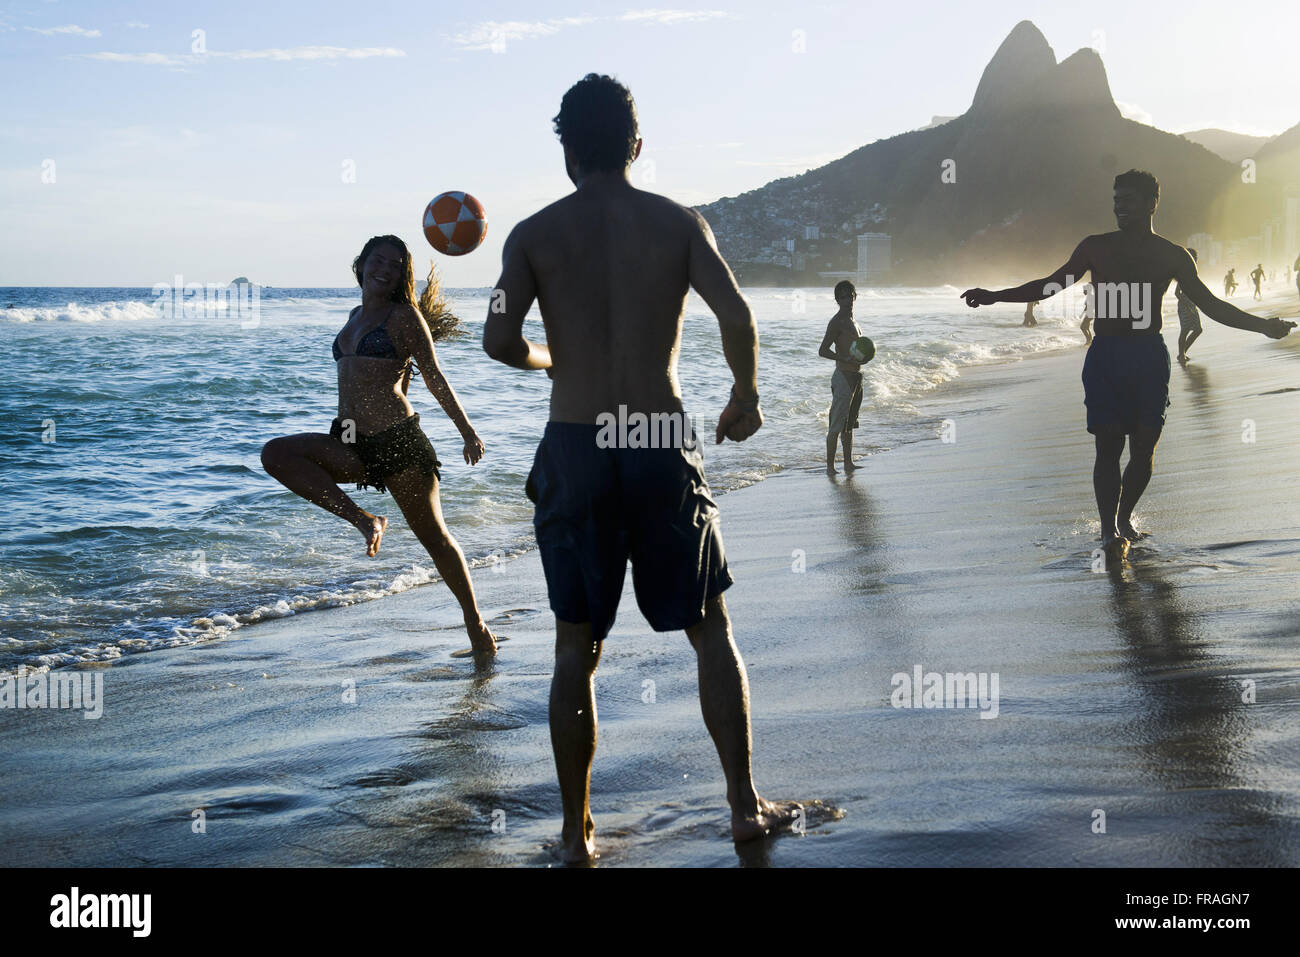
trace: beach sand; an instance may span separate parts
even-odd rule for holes
[[[735,585],[725,594],[751,680],[756,780],[763,795],[811,802],[805,832],[737,848],[729,841],[722,775],[698,710],[694,656],[682,633],[650,633],[628,588],[596,678],[600,731],[591,796],[602,865],[700,866],[939,865],[1295,866],[1300,860],[1300,651],[1300,504],[1297,500],[1300,335],[1279,343],[1209,323],[1187,369],[1173,367],[1170,416],[1136,523],[1152,531],[1124,568],[1095,572],[1096,522],[1078,352],[975,369],[921,401],[915,442],[867,456],[870,428],[859,433],[860,471],[827,479],[817,433],[779,475],[719,498]],[[132,656],[104,666],[104,716],[89,721],[76,711],[1,711],[0,841],[13,865],[548,865],[561,820],[546,718],[553,630],[539,559],[535,552],[474,574],[481,606],[507,641],[491,676],[449,653],[467,646],[454,600],[440,583],[354,606],[258,624],[204,645]],[[922,670],[998,675],[997,718],[982,719],[977,708],[894,708],[892,677]]]

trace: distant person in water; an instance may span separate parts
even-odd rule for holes
[[[1048,277],[1005,290],[970,289],[961,294],[971,308],[1001,302],[1027,302],[1056,294],[1091,273],[1096,333],[1082,368],[1088,431],[1095,436],[1094,490],[1099,513],[1103,549],[1113,562],[1126,558],[1130,542],[1140,537],[1132,522],[1133,512],[1151,477],[1154,451],[1165,421],[1171,363],[1161,333],[1161,303],[1170,283],[1176,281],[1190,301],[1219,323],[1283,339],[1296,323],[1255,317],[1213,296],[1198,277],[1194,261],[1185,249],[1153,232],[1152,220],[1159,201],[1159,183],[1150,172],[1131,170],[1114,178],[1114,210],[1118,231],[1085,237],[1065,264]],[[1121,476],[1120,460],[1127,439],[1131,450],[1128,464]]]
[[[1262,267],[1262,262],[1250,273],[1250,277],[1253,281],[1254,287],[1253,299],[1257,300],[1262,300],[1261,282],[1264,277],[1265,273]]]
[[[1176,284],[1175,289],[1180,329],[1177,360],[1184,365],[1187,361],[1187,351],[1202,332],[1199,310],[1183,291],[1181,284]],[[1188,252],[1194,263],[1198,261],[1198,255],[1196,249],[1188,248]]]
[[[723,354],[734,377],[730,399],[718,418],[715,440],[744,441],[762,426],[756,379],[758,340],[753,316],[703,217],[695,210],[631,186],[627,169],[642,149],[631,92],[609,76],[589,74],[566,92],[554,121],[574,191],[519,223],[506,240],[494,304],[484,324],[483,347],[490,357],[517,369],[546,370],[552,381],[549,418],[526,485],[557,632],[548,717],[564,816],[559,856],[568,863],[590,862],[596,855],[589,785],[598,732],[593,677],[619,603],[630,557],[638,605],[655,631],[685,631],[697,655],[701,709],[723,766],[733,839],[746,842],[789,825],[800,806],[761,799],[753,785],[748,684],[722,593],[732,583],[722,543],[718,510],[705,479],[701,453],[683,410],[676,371],[685,298],[692,287],[719,319]],[[613,438],[608,422],[622,411],[681,426],[677,440],[637,446]],[[540,304],[547,342],[534,344],[523,336],[523,323],[534,301]]]
[[[1229,268],[1224,279],[1225,297],[1231,296],[1235,291],[1238,285],[1235,279],[1235,268]]]
[[[858,419],[863,393],[862,364],[851,357],[850,348],[855,340],[863,335],[854,318],[853,307],[857,296],[854,284],[844,279],[835,286],[834,296],[839,309],[830,320],[819,349],[819,356],[834,361],[836,365],[831,381],[832,402],[830,408],[828,432],[826,438],[826,466],[828,474],[837,474],[834,465],[837,445],[842,444],[844,468],[847,475],[856,470],[852,454],[852,432],[859,427]]]
[[[1034,314],[1034,309],[1039,303],[1035,301],[1027,304],[1022,323],[1022,327],[1036,327],[1038,323]]]
[[[261,451],[265,471],[292,491],[355,526],[365,540],[367,556],[377,555],[388,520],[362,509],[338,485],[348,481],[390,493],[460,605],[474,656],[483,661],[496,653],[496,640],[480,615],[463,553],[443,521],[439,497],[440,463],[406,395],[415,365],[431,393],[458,429],[464,441],[463,458],[468,465],[478,462],[485,449],[437,362],[433,344],[455,333],[460,322],[449,313],[432,269],[425,292],[417,304],[411,254],[402,239],[389,235],[370,238],[352,265],[363,303],[353,309],[332,345],[338,380],[338,415],[328,433],[305,433],[273,439]]]

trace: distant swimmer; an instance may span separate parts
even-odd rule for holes
[[[969,289],[961,295],[971,308],[1001,302],[1024,302],[1046,298],[1080,281],[1085,273],[1091,273],[1096,331],[1082,370],[1088,431],[1094,435],[1096,455],[1093,477],[1103,548],[1113,562],[1126,558],[1130,542],[1141,536],[1132,523],[1133,512],[1152,475],[1154,451],[1163,427],[1168,403],[1170,360],[1161,333],[1161,303],[1170,283],[1176,281],[1187,298],[1216,322],[1281,339],[1297,325],[1277,318],[1260,319],[1213,296],[1198,277],[1194,261],[1185,249],[1154,233],[1151,222],[1159,200],[1159,183],[1150,172],[1131,170],[1114,178],[1114,212],[1119,230],[1084,238],[1065,265],[1048,277],[1006,290]],[[1130,444],[1130,460],[1121,477],[1120,462],[1127,438]]]
[[[1262,300],[1261,286],[1261,282],[1264,277],[1265,273],[1262,267],[1262,262],[1249,275],[1253,281],[1254,287],[1253,299],[1257,300]]]
[[[733,582],[723,548],[718,511],[704,476],[701,451],[683,410],[676,369],[686,295],[694,289],[719,319],[724,357],[734,378],[730,399],[718,418],[715,440],[744,441],[762,426],[756,378],[758,339],[753,315],[717,247],[706,219],[694,210],[630,185],[627,168],[642,149],[631,92],[609,76],[588,75],[566,92],[554,122],[574,191],[519,223],[504,243],[502,271],[484,327],[483,348],[494,359],[520,370],[546,370],[552,379],[550,414],[526,484],[557,633],[549,709],[551,737],[563,808],[560,856],[568,863],[585,863],[596,856],[589,796],[597,733],[593,676],[619,604],[630,557],[638,606],[656,631],[685,631],[697,654],[701,709],[723,766],[733,839],[744,842],[787,828],[801,810],[798,804],[763,800],[753,786],[748,682],[722,594]],[[649,418],[657,443],[616,436],[610,422],[624,412]],[[534,301],[539,303],[547,342],[534,344],[523,336],[523,323]]]
[[[433,343],[453,334],[459,322],[447,309],[432,270],[424,295],[416,302],[411,253],[401,238],[387,234],[367,241],[351,267],[362,292],[362,304],[354,309],[331,345],[338,378],[338,415],[328,433],[304,433],[273,439],[262,448],[262,464],[268,473],[296,494],[355,525],[366,541],[367,556],[377,555],[388,521],[359,507],[337,484],[349,482],[391,493],[407,521],[459,603],[475,657],[484,661],[496,653],[496,639],[480,616],[464,555],[443,520],[439,498],[440,463],[406,394],[415,367],[464,440],[463,454],[466,464],[478,463],[485,449],[438,364]]]
[[[1233,294],[1238,285],[1235,279],[1235,268],[1229,268],[1224,278],[1225,298]]]
[[[1191,345],[1202,333],[1199,311],[1194,303],[1184,294],[1180,283],[1175,288],[1180,329],[1177,360],[1184,365],[1187,361],[1187,352]],[[1196,249],[1188,248],[1188,252],[1194,263],[1199,260]]]
[[[1027,304],[1022,324],[1023,327],[1036,327],[1038,324],[1034,314],[1034,309],[1039,303],[1035,301]]]
[[[829,322],[818,355],[837,363],[831,381],[832,400],[826,442],[828,474],[837,474],[834,464],[837,445],[842,443],[844,468],[847,475],[857,470],[852,457],[852,432],[859,426],[858,417],[863,395],[863,377],[861,363],[852,358],[850,350],[854,341],[863,335],[854,318],[853,309],[857,296],[855,286],[845,279],[835,286],[834,295],[839,309]]]

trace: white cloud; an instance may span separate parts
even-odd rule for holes
[[[190,66],[200,64],[209,59],[294,61],[332,61],[342,59],[362,59],[378,57],[405,57],[405,51],[395,48],[349,48],[329,46],[306,46],[291,48],[272,48],[259,50],[209,51],[205,54],[175,54],[154,52],[134,53],[102,52],[77,55],[82,58],[111,62],[167,66]]]
[[[498,49],[504,43],[553,35],[566,27],[581,26],[597,21],[595,17],[568,17],[539,21],[486,21],[473,25],[466,31],[449,37],[452,43],[466,50],[479,51]]]
[[[1115,104],[1123,117],[1148,126],[1154,125],[1151,114],[1138,105],[1115,100]]]
[[[308,46],[284,49],[274,48],[261,50],[217,51],[210,51],[207,56],[224,57],[237,60],[258,59],[267,59],[280,61],[297,60],[323,60],[404,57],[405,51],[395,48],[348,48],[329,46]]]
[[[627,12],[619,16],[599,17],[587,16],[555,18],[537,21],[485,21],[471,25],[467,30],[447,37],[451,43],[467,51],[487,51],[502,52],[508,42],[551,36],[566,28],[585,26],[596,22],[655,23],[666,25],[711,20],[728,17],[725,11],[700,11],[665,9],[648,9]]]
[[[694,22],[725,18],[731,16],[724,11],[713,10],[705,11],[678,10],[668,9],[648,9],[637,11],[630,11],[622,15],[619,19],[632,22],[655,22],[668,25],[687,22]]]
[[[131,29],[149,29],[149,24],[134,20],[126,23],[125,26]]]
[[[99,29],[88,29],[75,25],[64,25],[50,28],[25,27],[26,30],[47,36],[60,35],[74,35],[90,38],[101,37]]]

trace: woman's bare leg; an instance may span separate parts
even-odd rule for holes
[[[310,502],[346,520],[360,531],[367,543],[367,555],[372,557],[377,554],[387,523],[387,518],[374,515],[362,509],[339,487],[338,482],[361,481],[364,477],[364,467],[356,452],[329,435],[317,433],[303,433],[274,439],[264,446],[261,457],[263,466],[268,473],[287,488]]]
[[[485,624],[478,608],[468,568],[462,551],[443,521],[438,490],[438,479],[434,476],[426,476],[414,467],[388,478],[387,485],[411,529],[427,550],[441,576],[461,606],[466,628],[475,657],[482,659],[494,656],[497,650],[495,637]]]

